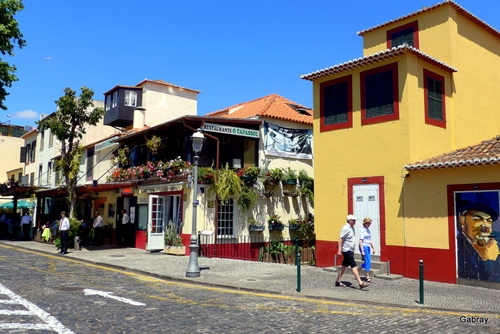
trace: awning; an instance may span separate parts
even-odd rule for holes
[[[17,201],[17,209],[30,209],[34,207],[35,205],[35,203],[28,202],[23,200],[19,201]],[[0,205],[0,209],[14,209],[14,201],[10,201],[12,202],[3,203],[5,204]]]

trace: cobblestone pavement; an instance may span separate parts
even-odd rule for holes
[[[499,333],[500,316],[486,313],[481,314],[459,313],[441,310],[395,307],[352,302],[314,299],[300,296],[290,296],[237,290],[177,281],[170,281],[114,268],[107,268],[56,255],[38,254],[0,246],[0,282],[14,292],[47,312],[74,333],[203,333],[207,332],[226,333],[330,333],[334,332],[359,333],[367,332],[410,333]],[[32,316],[26,315],[21,317],[0,311],[0,324],[16,322],[29,323],[35,321]],[[111,293],[115,298],[84,294],[87,289]],[[1,333],[55,333],[47,330],[26,331],[12,330]],[[1,304],[3,310],[20,309],[18,305]],[[487,319],[488,323],[479,323],[478,319]],[[142,305],[133,305],[126,301],[133,301]],[[475,322],[464,322],[474,318]]]

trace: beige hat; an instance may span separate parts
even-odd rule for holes
[[[346,221],[353,220],[357,220],[357,216],[356,218],[355,216],[351,214],[346,217]]]

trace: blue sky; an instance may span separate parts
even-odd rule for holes
[[[435,4],[441,0],[362,0],[354,1],[314,0],[194,1],[148,0],[143,1],[121,0],[89,0],[83,1],[41,0],[24,0],[25,9],[16,15],[27,43],[26,47],[16,51],[16,56],[5,58],[18,68],[17,74],[19,81],[14,83],[6,100],[8,111],[0,111],[0,121],[18,125],[33,125],[41,113],[49,114],[55,110],[55,101],[61,96],[66,86],[78,91],[81,86],[87,86],[95,92],[95,99],[103,100],[103,93],[117,85],[135,85],[144,79],[160,79],[181,86],[202,91],[198,96],[198,115],[210,112],[275,93],[307,107],[312,107],[312,84],[298,76],[357,58],[362,55],[362,39],[357,32]],[[496,29],[500,31],[500,0],[458,0],[457,3]]]

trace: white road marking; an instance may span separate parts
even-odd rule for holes
[[[61,334],[76,334],[64,326],[54,317],[47,312],[30,302],[9,290],[4,285],[0,284],[0,293],[7,296],[12,300],[2,300],[2,304],[19,304],[25,307],[29,311],[17,311],[1,310],[1,315],[10,315],[14,316],[19,315],[31,315],[39,317],[44,324],[26,323],[0,323],[0,329],[22,329],[45,330],[51,330]]]
[[[133,300],[121,297],[114,296],[113,297],[112,292],[108,292],[90,289],[84,289],[85,296],[86,295],[97,295],[112,299],[133,305],[138,306],[145,306],[146,304],[139,302],[133,301]]]

